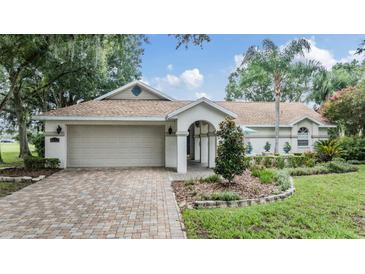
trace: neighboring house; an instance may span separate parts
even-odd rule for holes
[[[198,161],[208,167],[214,167],[217,142],[215,132],[219,124],[226,117],[232,117],[247,133],[246,142],[250,141],[253,147],[253,154],[262,154],[266,140],[274,147],[274,103],[216,102],[203,98],[193,101],[178,101],[139,81],[135,81],[93,100],[75,105],[50,111],[34,117],[34,119],[45,121],[46,148],[46,157],[54,157],[60,159],[62,167],[109,167],[132,166],[162,166],[175,169],[180,173],[185,173],[188,167],[187,159]],[[327,137],[327,129],[333,126],[328,124],[319,114],[300,103],[281,103],[280,140],[280,152],[283,152],[283,144],[288,141],[292,146],[292,152],[299,152],[312,149],[314,141]]]

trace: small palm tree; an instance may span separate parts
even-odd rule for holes
[[[290,43],[283,47],[279,47],[276,45],[270,39],[265,39],[262,43],[262,50],[252,45],[247,51],[243,60],[242,65],[255,64],[260,67],[271,76],[274,88],[275,104],[275,145],[274,152],[279,153],[279,134],[281,89],[283,85],[290,85],[290,81],[293,81],[293,76],[298,77],[311,74],[319,68],[319,63],[314,61],[302,62],[298,60],[295,60],[297,56],[304,56],[304,53],[310,51],[310,43],[305,39],[299,39],[291,41]]]
[[[314,147],[317,155],[318,160],[326,162],[332,160],[333,158],[341,156],[342,152],[342,149],[340,144],[334,139],[330,140],[320,140],[316,142]]]

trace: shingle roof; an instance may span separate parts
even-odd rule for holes
[[[85,117],[89,116],[96,117],[116,117],[120,116],[145,117],[164,117],[171,112],[192,102],[193,101],[176,101],[142,100],[104,100],[100,101],[90,101],[71,106],[50,111],[42,114],[42,116],[50,116],[54,117],[61,116],[76,116]],[[275,121],[275,108],[274,103],[268,102],[237,102],[219,101],[214,103],[216,103],[238,115],[236,120],[238,124],[245,125],[274,125]],[[280,125],[287,125],[306,117],[309,117],[324,124],[329,124],[320,114],[309,108],[305,105],[301,103],[280,103],[281,116]]]
[[[231,102],[225,101],[223,102],[216,102],[220,105],[234,112],[238,115],[237,120],[239,124],[246,125],[275,125],[275,106],[274,102]],[[324,117],[312,109],[311,109],[302,103],[294,102],[290,103],[286,102],[282,102],[280,105],[280,125],[288,125],[305,117],[309,117],[323,124],[329,124]]]

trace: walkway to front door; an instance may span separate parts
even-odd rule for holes
[[[134,168],[132,169],[72,169],[59,172],[39,182],[29,186],[9,196],[0,199],[0,238],[184,238],[181,221],[169,179],[169,171],[161,168]]]

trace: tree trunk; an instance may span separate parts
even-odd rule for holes
[[[275,113],[275,140],[274,153],[279,153],[279,136],[280,116],[280,104],[281,84],[281,76],[279,75],[275,75],[275,82],[274,80],[275,88]]]
[[[20,92],[19,90],[14,90],[13,92],[13,96],[14,106],[16,114],[18,125],[19,142],[20,146],[20,150],[19,157],[24,159],[26,157],[31,155],[30,150],[28,145],[26,119],[26,115],[25,110],[23,106],[21,97]]]
[[[2,158],[1,149],[1,139],[0,142],[0,164],[4,164],[4,162]]]

